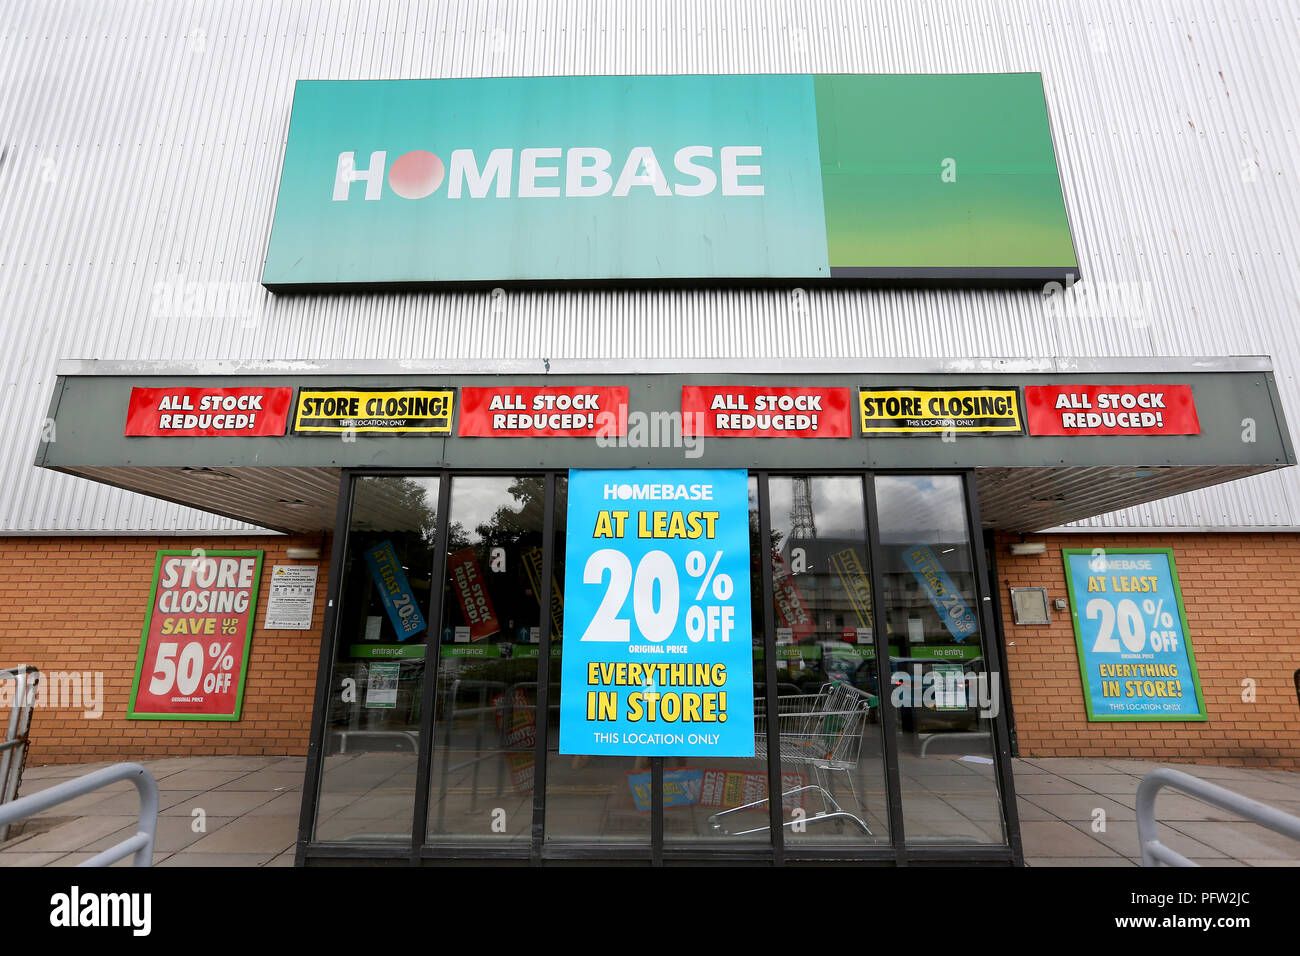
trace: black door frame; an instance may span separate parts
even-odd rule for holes
[[[313,840],[324,759],[327,714],[339,638],[339,607],[356,478],[373,477],[439,477],[439,497],[432,572],[434,582],[445,578],[452,478],[475,476],[538,475],[544,478],[543,541],[540,648],[549,650],[551,638],[550,602],[556,543],[556,477],[566,473],[561,469],[443,469],[345,469],[341,472],[313,711],[299,823],[295,865],[358,862],[406,864],[469,862],[555,863],[566,861],[638,863],[648,865],[750,862],[767,865],[819,861],[902,865],[926,863],[1016,865],[1023,863],[1005,706],[993,715],[995,774],[1007,837],[1006,845],[907,845],[904,832],[895,707],[881,705],[890,842],[857,846],[785,847],[780,794],[779,747],[774,746],[776,695],[775,625],[771,561],[759,561],[765,615],[763,624],[768,748],[768,784],[772,842],[766,844],[686,843],[665,845],[663,830],[663,758],[651,759],[652,799],[650,845],[545,844],[545,797],[551,654],[539,653],[537,707],[548,718],[538,721],[530,838],[525,845],[499,846],[427,842],[427,823],[435,733],[434,706],[441,654],[427,654],[422,689],[421,729],[410,844],[325,843]],[[992,601],[997,592],[988,576],[973,472],[965,469],[878,472],[874,470],[749,468],[749,477],[757,481],[760,542],[770,540],[769,477],[794,475],[858,477],[862,482],[873,607],[884,609],[883,580],[877,569],[883,567],[874,490],[876,474],[955,474],[961,478],[966,502],[967,529],[976,566],[976,597],[991,679],[1001,682],[1001,700],[1010,700]],[[873,634],[877,662],[890,661],[885,628],[875,626]],[[429,620],[441,621],[443,588],[431,588]],[[888,696],[885,674],[877,673],[880,697]]]

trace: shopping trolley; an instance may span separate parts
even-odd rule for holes
[[[829,682],[816,695],[787,695],[778,697],[778,745],[782,765],[802,765],[810,767],[815,782],[786,791],[781,795],[783,807],[787,798],[811,791],[821,795],[822,809],[799,820],[788,820],[782,826],[789,827],[799,822],[807,824],[831,821],[849,821],[867,835],[872,833],[863,818],[842,808],[830,791],[831,772],[844,772],[857,809],[863,809],[854,781],[860,756],[865,729],[872,705],[872,696],[845,682]],[[769,825],[731,833],[723,821],[729,815],[768,803],[768,797],[744,805],[724,810],[711,816],[707,822],[715,832],[738,836],[770,830]],[[762,759],[768,755],[767,721],[761,698],[756,698],[755,729],[755,756]]]

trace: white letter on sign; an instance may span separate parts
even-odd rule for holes
[[[339,153],[333,195],[333,201],[345,201],[349,198],[351,182],[362,181],[366,182],[365,199],[371,201],[381,199],[382,177],[386,160],[386,151],[381,150],[370,153],[369,168],[365,170],[355,169],[355,154],[351,151]]]

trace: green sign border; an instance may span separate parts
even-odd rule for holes
[[[156,603],[158,581],[163,558],[169,556],[195,557],[194,549],[167,549],[156,552],[149,607],[143,625],[126,718],[135,719],[233,722],[241,719],[247,669],[255,628],[264,552],[260,550],[203,550],[204,557],[256,557],[255,577],[251,591],[248,618],[248,628],[241,657],[237,694],[233,712],[229,715],[140,713],[135,708],[150,628]]]
[[[1141,548],[1062,549],[1062,560],[1076,645],[1084,703],[1089,722],[1200,722],[1209,720],[1184,605],[1180,581],[1172,548],[1147,547]],[[1073,555],[1092,555],[1097,549],[1109,554],[1164,554],[1167,558],[1178,608],[1191,674],[1191,680],[1197,697],[1198,713],[1172,716],[1154,714],[1137,716],[1131,715],[1102,715],[1095,713],[1091,697],[1078,613],[1078,608],[1071,575],[1069,558]]]

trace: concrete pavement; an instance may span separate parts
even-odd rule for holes
[[[1014,761],[1025,860],[1029,866],[1139,866],[1134,806],[1137,786],[1143,775],[1157,766],[1171,766],[1300,816],[1300,772],[1103,759],[1031,758]],[[159,782],[160,812],[154,866],[292,866],[304,765],[302,757],[205,757],[142,761]],[[124,782],[66,803],[20,824],[24,828],[0,847],[0,866],[63,866],[76,864],[135,832],[136,805],[134,786]],[[1294,842],[1192,798],[1165,791],[1156,803],[1163,843],[1204,866],[1300,866],[1300,842]],[[25,771],[22,792],[26,795],[108,764],[32,766]]]
[[[154,866],[292,866],[304,769],[304,757],[200,757],[140,762],[152,772],[159,786],[160,808]],[[0,866],[73,866],[135,833],[139,800],[133,785],[124,781],[65,803],[26,821],[27,828],[0,846]],[[23,777],[22,794],[34,793],[108,763],[27,767]]]
[[[1175,768],[1300,817],[1300,772],[1123,760],[1067,758],[1032,758],[1015,760],[1017,798],[1026,863],[1031,866],[1140,866],[1135,810],[1137,785],[1147,772],[1161,766]],[[1300,841],[1294,841],[1199,800],[1166,790],[1157,797],[1156,810],[1161,842],[1202,866],[1300,866]]]

